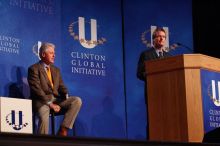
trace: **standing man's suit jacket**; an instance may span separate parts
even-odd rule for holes
[[[149,50],[146,50],[142,52],[139,58],[137,70],[137,74],[136,74],[139,79],[145,81],[146,76],[145,67],[145,61],[157,59],[159,59],[159,58],[154,48],[150,48]],[[163,52],[163,56],[165,57],[167,57],[172,56],[170,54],[164,51]]]
[[[28,81],[30,88],[30,92],[34,107],[37,108],[48,103],[53,97],[58,98],[65,98],[65,96],[68,92],[67,89],[64,84],[61,76],[59,68],[55,67],[54,65],[50,65],[50,68],[52,76],[53,84],[53,89],[52,87],[46,73],[44,66],[44,65],[41,61],[33,65],[28,68]]]

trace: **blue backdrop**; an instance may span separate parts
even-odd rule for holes
[[[24,98],[29,98],[29,89],[27,81],[27,68],[32,64],[38,61],[38,43],[46,41],[56,44],[56,58],[55,65],[61,68],[64,81],[68,87],[71,95],[81,96],[83,103],[82,108],[76,121],[74,135],[79,136],[114,138],[146,139],[146,117],[144,99],[144,83],[136,78],[136,67],[139,55],[146,48],[141,39],[143,35],[148,41],[150,35],[149,31],[151,26],[164,26],[169,28],[169,34],[170,46],[174,43],[179,42],[191,48],[193,47],[192,38],[192,23],[191,0],[185,0],[176,1],[168,0],[164,1],[160,0],[141,0],[137,1],[125,0],[73,0],[0,0],[0,40],[0,96]],[[180,47],[170,53],[174,55],[193,52]],[[55,120],[61,122],[62,117],[59,117]]]
[[[26,2],[24,1],[8,0],[10,1],[0,1],[0,59],[1,83],[0,94],[1,96],[24,97],[29,97],[27,88],[25,88],[27,84],[27,67],[32,64],[39,60],[35,54],[37,50],[32,48],[40,41],[45,41],[54,42],[59,49],[60,46],[60,29],[61,25],[60,18],[60,6],[61,4],[59,0],[49,1],[42,1],[37,2],[33,0],[30,0]],[[56,52],[57,56],[56,63],[60,67],[61,59],[61,55],[58,49]],[[33,7],[39,3],[39,8]],[[44,7],[50,9],[50,11],[43,8]],[[20,93],[17,95],[12,95],[12,94]]]
[[[82,99],[83,105],[76,123],[76,131],[77,135],[84,136],[107,137],[122,138],[126,138],[126,132],[124,91],[123,72],[122,36],[121,25],[121,3],[117,0],[110,0],[106,1],[100,0],[91,1],[85,0],[77,0],[73,1],[63,1],[62,6],[62,65],[64,76],[66,83],[69,87],[71,94],[80,96]],[[97,44],[94,48],[88,48],[81,46],[80,39],[74,38],[78,36],[79,32],[78,21],[79,17],[83,17],[85,20],[84,27],[85,25],[85,40],[91,40],[91,27],[90,19],[96,20],[97,26],[97,41],[101,41],[101,44]]]
[[[184,44],[186,47],[179,47],[169,52],[173,55],[187,53],[191,53],[194,51],[186,48],[187,47],[193,48],[192,21],[192,15],[191,0],[181,0],[177,1],[169,0],[149,0],[147,1],[143,0],[133,1],[125,0],[123,4],[124,12],[124,39],[125,59],[126,91],[127,103],[126,101],[127,108],[128,138],[133,139],[145,139],[146,135],[146,127],[147,123],[146,116],[146,108],[144,96],[144,82],[137,79],[136,75],[137,65],[140,53],[147,49],[145,44],[142,42],[147,41],[150,43],[150,32],[151,26],[168,27],[169,31],[169,44],[172,45],[176,43]]]

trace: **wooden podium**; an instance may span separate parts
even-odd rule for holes
[[[158,60],[148,61],[145,64],[146,69],[147,73],[148,112],[149,130],[149,139],[155,141],[166,141],[189,142],[202,142],[204,134],[203,113],[202,97],[201,88],[200,69],[205,69],[216,72],[220,72],[220,60],[216,58],[200,54],[186,54],[162,59]]]

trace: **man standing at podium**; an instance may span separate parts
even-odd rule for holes
[[[64,84],[61,76],[60,71],[57,67],[53,65],[55,57],[55,45],[48,43],[42,43],[39,51],[39,55],[41,59],[40,61],[33,65],[28,68],[28,80],[30,88],[31,96],[33,103],[33,108],[39,117],[38,132],[40,134],[48,134],[49,126],[49,118],[50,110],[56,112],[60,112],[61,109],[65,109],[65,113],[64,118],[59,130],[58,135],[67,136],[67,131],[72,128],[77,115],[80,109],[82,103],[80,98],[75,96],[68,96],[68,90]]]
[[[145,51],[141,53],[138,63],[137,72],[137,77],[141,80],[145,81],[146,77],[145,66],[144,62],[150,60],[158,59],[171,56],[170,54],[166,52],[164,48],[166,41],[166,31],[162,28],[156,28],[152,35],[153,45],[153,47],[148,50],[145,50]]]
[[[166,41],[167,36],[166,35],[166,31],[162,28],[156,28],[152,35],[153,45],[153,47],[148,50],[143,51],[140,56],[138,63],[137,71],[137,75],[138,79],[142,80],[142,81],[146,81],[146,76],[145,65],[145,61],[157,59],[159,59],[171,56],[170,54],[166,52],[164,48]],[[147,91],[145,90],[145,99],[146,107],[147,107],[148,107],[147,100]],[[148,138],[149,128],[147,123],[146,129],[147,133],[147,140]],[[147,86],[146,82],[145,83],[145,88],[146,90],[147,88]],[[147,110],[146,112],[148,116],[148,112],[147,108],[146,109]]]

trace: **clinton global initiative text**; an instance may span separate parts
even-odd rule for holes
[[[106,75],[105,70],[94,69],[90,69],[82,67],[83,68],[77,67],[72,67],[72,73],[75,73],[88,75],[103,76],[105,76]]]
[[[106,57],[105,55],[95,54],[80,52],[71,52],[71,54],[70,54],[72,59],[71,61],[72,67],[71,72],[75,74],[89,75],[98,76],[106,76],[106,65],[105,67],[106,61]]]

